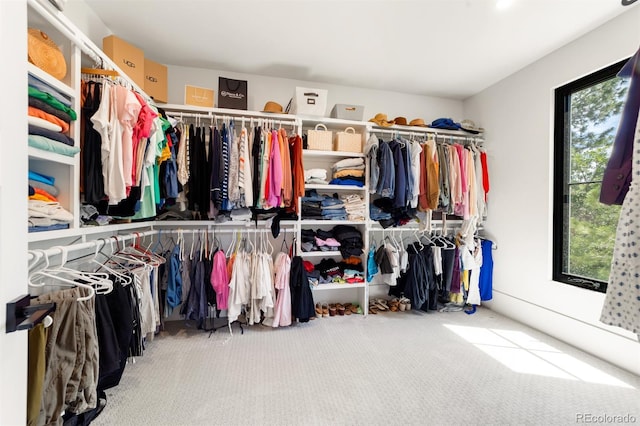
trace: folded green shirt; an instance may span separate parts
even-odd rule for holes
[[[51,95],[47,93],[41,91],[33,87],[29,86],[28,89],[28,95],[35,98],[39,99],[43,101],[54,108],[66,112],[70,116],[72,120],[76,120],[77,118],[76,112],[71,108],[63,104],[58,100]]]
[[[59,154],[72,157],[76,155],[80,151],[80,147],[70,146],[62,143],[42,136],[29,134],[28,137],[28,145],[35,148],[56,153]]]

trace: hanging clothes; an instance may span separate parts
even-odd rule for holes
[[[274,281],[277,292],[274,317],[272,327],[279,327],[288,326],[292,324],[291,311],[291,293],[290,284],[291,260],[287,254],[281,251],[277,256],[275,262],[275,274]]]
[[[290,283],[292,295],[292,315],[301,322],[308,322],[311,318],[315,316],[315,306],[312,291],[310,287],[306,271],[303,265],[303,260],[299,255],[292,258],[291,269]]]
[[[93,126],[91,119],[97,111],[101,103],[102,91],[102,84],[97,82],[82,80],[81,85],[82,96],[81,145],[82,160],[81,163],[81,183],[84,196],[85,202],[96,205],[105,197],[104,185],[104,181],[102,173],[101,146],[101,138],[100,134]]]
[[[210,283],[216,294],[216,309],[220,310],[224,310],[228,309],[229,289],[229,278],[227,273],[226,260],[225,254],[222,250],[218,250],[214,255],[212,269],[210,277]]]
[[[605,299],[600,318],[603,323],[622,328],[636,334],[640,335],[640,265],[638,249],[640,242],[635,222],[640,222],[640,167],[636,167],[640,160],[640,117],[639,115],[634,132],[633,164],[630,188],[624,198],[617,227],[609,280]],[[640,60],[636,58],[636,73],[631,84],[638,83],[631,88],[640,87]],[[640,88],[632,93],[640,98]]]
[[[236,253],[229,285],[228,310],[227,314],[229,324],[237,320],[242,311],[243,306],[246,306],[249,302],[250,294],[251,266],[251,258],[245,250],[241,249]]]

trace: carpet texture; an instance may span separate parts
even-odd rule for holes
[[[128,364],[120,385],[107,391],[108,404],[94,425],[372,425],[404,424],[427,425],[476,424],[566,425],[604,416],[631,416],[640,424],[640,378],[528,327],[481,307],[475,315],[468,315],[463,312],[438,313],[402,312],[363,316],[327,317],[281,329],[272,329],[259,325],[245,328],[244,336],[236,325],[231,336],[227,327],[217,330],[213,335],[186,327],[184,322],[171,322],[149,346],[143,356]]]

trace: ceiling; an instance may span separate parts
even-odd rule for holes
[[[473,95],[614,17],[639,4],[623,7],[619,0],[282,0],[85,0],[113,33],[143,49],[147,57],[161,63],[287,78],[460,99]]]

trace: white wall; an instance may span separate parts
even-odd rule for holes
[[[632,55],[640,45],[640,7],[636,7],[469,99],[464,101],[464,113],[476,120],[488,131],[486,135],[491,177],[490,214],[486,227],[498,242],[499,249],[495,252],[494,287],[494,300],[487,304],[490,308],[543,331],[640,375],[640,346],[634,335],[618,328],[606,326],[598,321],[604,298],[603,294],[552,281],[552,166],[553,144],[553,92],[555,88]]]
[[[63,13],[79,30],[90,38],[98,47],[102,47],[102,39],[106,36],[112,34],[112,32],[88,4],[83,0],[69,0],[66,4]]]
[[[192,68],[169,65],[168,70],[169,87],[168,92],[169,103],[184,104],[184,84],[214,89],[217,105],[218,87],[218,80],[220,76],[248,81],[248,109],[261,111],[267,101],[274,101],[280,104],[285,108],[294,91],[296,86],[309,87],[328,90],[327,110],[327,117],[334,104],[339,103],[364,105],[364,120],[371,118],[377,113],[386,113],[391,120],[397,116],[403,116],[410,120],[414,118],[423,118],[426,122],[430,122],[439,117],[451,117],[457,120],[462,120],[462,102],[458,100],[404,94],[400,93],[320,83],[287,79],[198,68]]]

